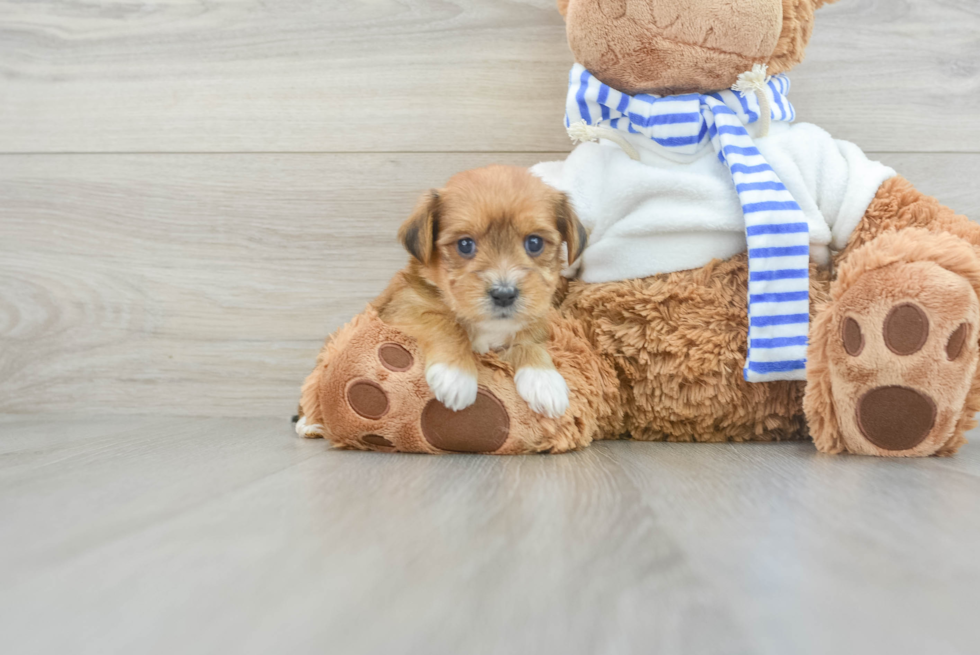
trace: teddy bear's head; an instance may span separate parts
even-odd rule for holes
[[[815,9],[834,0],[557,0],[559,10],[565,18],[569,44],[577,60],[603,82],[616,89],[630,94],[649,93],[664,95],[693,92],[707,92],[730,87],[740,74],[758,63],[768,64],[770,75],[787,71],[803,60],[805,46],[810,39]]]

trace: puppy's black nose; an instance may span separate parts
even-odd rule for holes
[[[516,287],[510,286],[495,286],[488,292],[496,306],[502,308],[511,306],[518,297],[519,293]]]

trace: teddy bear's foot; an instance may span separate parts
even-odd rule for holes
[[[975,411],[968,399],[977,373],[980,302],[970,278],[941,265],[942,260],[897,261],[866,271],[843,271],[839,281],[846,286],[814,325],[811,348],[812,379],[807,391],[806,407],[816,445],[823,451],[910,457],[953,453],[963,442],[962,434]],[[951,236],[934,245],[958,250],[967,264],[976,259],[969,245]]]
[[[510,411],[491,388],[494,381],[483,376],[473,404],[461,411],[452,411],[434,398],[425,379],[424,363],[416,343],[382,322],[370,309],[340,331],[326,348],[311,378],[316,393],[304,394],[303,416],[296,425],[297,433],[307,437],[325,437],[339,447],[390,452],[498,452],[506,446],[512,451],[522,451],[521,425],[512,425]]]
[[[335,334],[320,355],[317,366],[305,383],[301,407],[303,416],[297,424],[297,432],[306,437],[321,436],[344,448],[393,452],[518,454],[536,452],[562,452],[587,445],[597,429],[597,402],[604,400],[602,389],[596,388],[603,378],[592,379],[581,370],[565,368],[572,389],[580,393],[561,417],[551,419],[534,413],[517,393],[511,369],[493,355],[481,357],[475,403],[455,412],[434,398],[425,377],[425,366],[416,342],[380,320],[375,310],[370,309]],[[582,353],[563,352],[571,348],[588,349],[588,343],[579,335],[560,329],[552,344],[559,359],[589,367],[598,360],[581,357]],[[612,371],[603,371],[611,379]]]

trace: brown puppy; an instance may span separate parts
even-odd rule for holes
[[[477,362],[474,354],[495,350],[516,369],[515,382],[518,392],[534,411],[554,418],[563,414],[568,405],[568,388],[543,345],[548,336],[547,314],[559,281],[563,262],[562,242],[567,243],[569,264],[584,250],[587,235],[565,196],[520,167],[492,166],[456,174],[443,189],[428,192],[399,231],[400,239],[413,258],[376,302],[381,318],[417,340],[425,356],[427,382],[436,398],[454,412],[471,405],[477,398]]]

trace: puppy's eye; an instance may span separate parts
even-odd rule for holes
[[[544,248],[545,243],[543,238],[537,235],[531,235],[526,238],[524,244],[527,253],[533,257],[540,255]]]
[[[457,240],[457,250],[460,255],[465,258],[469,258],[474,256],[476,251],[476,245],[473,239],[467,237]]]

